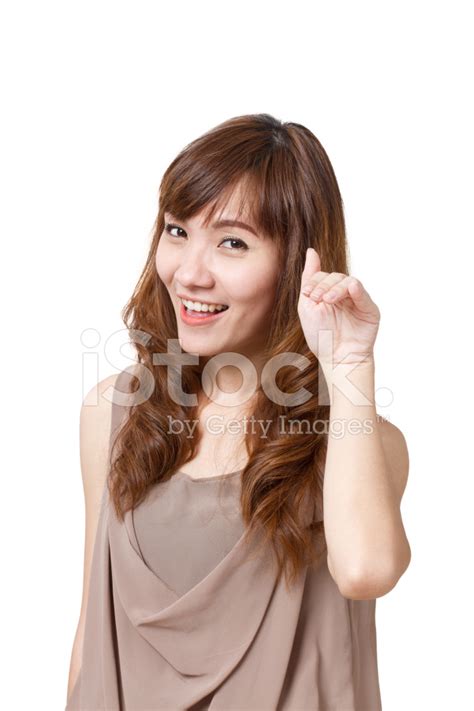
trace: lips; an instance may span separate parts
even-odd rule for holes
[[[229,308],[223,309],[221,311],[207,312],[187,312],[185,306],[181,302],[180,311],[180,317],[183,323],[193,326],[210,324],[215,321],[223,317]]]

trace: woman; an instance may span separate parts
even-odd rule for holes
[[[137,364],[99,383],[87,396],[81,411],[81,448],[87,517],[83,601],[71,662],[67,710],[246,709],[373,711],[380,709],[374,601],[392,589],[409,564],[410,550],[399,510],[408,472],[408,455],[402,431],[377,416],[374,401],[374,346],[381,314],[359,279],[348,275],[343,205],[332,166],[321,144],[307,128],[262,114],[237,117],[223,123],[185,147],[167,169],[160,187],[160,204],[150,251],[138,285],[122,316],[138,351]]]

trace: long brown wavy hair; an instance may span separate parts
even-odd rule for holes
[[[307,247],[314,247],[320,255],[322,271],[348,273],[348,256],[342,200],[332,165],[321,143],[309,129],[297,123],[281,121],[268,114],[243,115],[227,120],[187,145],[169,165],[160,184],[159,207],[147,260],[134,292],[121,314],[128,331],[146,333],[146,338],[132,338],[139,360],[154,377],[154,391],[143,403],[133,404],[114,441],[108,481],[110,496],[118,519],[142,502],[153,485],[166,481],[196,454],[201,436],[197,427],[192,438],[185,432],[169,434],[169,418],[198,417],[199,407],[178,405],[169,393],[167,368],[153,363],[153,353],[169,353],[168,339],[178,339],[175,312],[167,288],[157,274],[155,255],[164,227],[165,211],[184,221],[205,209],[206,225],[229,197],[237,184],[245,186],[240,211],[247,210],[259,232],[276,242],[280,259],[280,271],[264,359],[290,352],[307,357],[306,368],[286,366],[277,371],[276,384],[284,393],[293,393],[305,388],[311,395],[304,403],[288,406],[275,403],[259,388],[251,414],[259,421],[271,422],[266,439],[251,430],[244,435],[248,461],[241,475],[241,511],[246,530],[246,540],[258,530],[264,547],[274,552],[280,576],[284,570],[287,584],[291,586],[305,566],[316,563],[327,549],[321,512],[323,508],[323,481],[329,423],[329,405],[319,402],[318,392],[325,392],[316,356],[309,350],[300,324],[297,308]],[[182,366],[181,387],[185,393],[200,393],[202,364]],[[292,424],[291,431],[281,431],[281,417]],[[138,377],[131,378],[134,393],[140,384]],[[310,510],[309,520],[302,512]]]

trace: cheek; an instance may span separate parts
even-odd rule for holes
[[[267,315],[273,309],[278,278],[278,273],[259,270],[252,274],[246,274],[236,285],[229,294],[234,296],[234,301],[239,304],[247,311],[247,315],[256,321]]]
[[[165,284],[169,284],[172,280],[175,269],[171,256],[164,243],[161,240],[158,245],[155,257],[155,267],[158,275]]]
[[[255,306],[255,311],[258,315],[260,319],[268,320],[272,311],[274,307],[274,296],[273,292],[268,289],[264,292],[264,297],[259,297],[258,301]]]

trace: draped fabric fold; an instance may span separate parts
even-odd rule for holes
[[[133,535],[129,512],[126,513],[124,525],[119,523],[112,514],[109,521],[109,533],[111,544],[112,567],[120,603],[137,632],[180,673],[195,676],[215,676],[235,666],[253,640],[267,608],[276,584],[276,575],[267,556],[248,559],[249,548],[243,544],[243,535],[229,553],[212,572],[185,594],[181,598],[147,567],[132,544]],[[254,595],[256,581],[258,581],[258,596]]]

